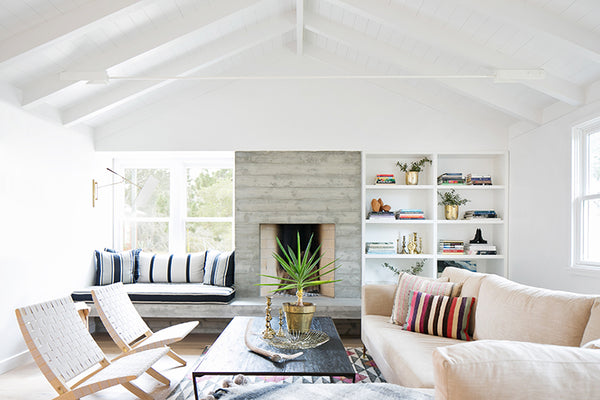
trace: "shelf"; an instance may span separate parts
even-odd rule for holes
[[[365,259],[432,259],[434,255],[430,254],[364,254]]]
[[[438,260],[471,260],[478,259],[476,260],[495,259],[505,259],[504,255],[463,255],[465,254],[457,255],[446,255],[438,254],[437,257]]]
[[[426,220],[383,220],[379,221],[375,220],[366,220],[364,221],[368,224],[433,224],[433,220],[429,220],[425,219]]]
[[[372,190],[415,190],[432,189],[435,187],[432,185],[410,185],[390,184],[383,184],[379,185],[365,185],[365,189]]]
[[[449,224],[449,225],[453,224],[458,225],[471,225],[476,224],[474,225],[489,224],[496,224],[500,225],[504,223],[504,220],[500,219],[471,219],[469,220],[439,220],[438,219],[437,224]]]
[[[461,185],[459,184],[455,185],[450,184],[446,185],[435,185],[438,190],[450,189],[465,190],[501,190],[505,189],[505,185]]]

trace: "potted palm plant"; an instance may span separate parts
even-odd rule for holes
[[[278,237],[276,239],[282,255],[273,252],[273,256],[290,277],[282,277],[260,274],[261,276],[273,279],[278,283],[260,283],[261,286],[278,286],[270,292],[284,291],[296,289],[297,302],[293,303],[285,302],[283,306],[289,331],[300,332],[305,332],[309,330],[316,307],[313,303],[303,301],[304,290],[309,287],[340,281],[341,280],[321,280],[321,276],[327,275],[340,267],[334,265],[337,259],[321,267],[318,266],[323,255],[318,256],[321,245],[319,245],[311,255],[310,252],[313,236],[311,236],[305,249],[301,248],[300,233],[297,232],[297,249],[293,249],[289,246],[285,249]]]
[[[458,207],[465,204],[471,200],[463,199],[453,188],[449,191],[443,192],[437,192],[441,199],[438,205],[444,205],[445,209],[445,219],[450,220],[456,220],[458,217]]]
[[[417,185],[418,183],[419,172],[422,171],[426,163],[432,164],[432,161],[426,157],[419,160],[411,162],[410,165],[407,163],[402,163],[398,161],[396,165],[400,168],[401,171],[405,172],[405,185]]]

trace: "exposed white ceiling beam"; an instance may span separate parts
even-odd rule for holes
[[[330,3],[343,8],[353,13],[378,22],[390,28],[449,53],[458,55],[477,64],[494,69],[520,69],[532,67],[525,61],[520,61],[477,43],[467,35],[455,30],[451,30],[435,19],[420,15],[414,16],[410,8],[396,3],[390,3],[379,0],[372,0],[367,3],[359,0],[326,0]],[[544,80],[527,80],[518,82],[535,90],[572,105],[582,105],[585,101],[585,93],[583,89],[572,83],[547,73]]]
[[[138,2],[140,0],[96,0],[88,2],[66,13],[61,14],[56,17],[18,33],[0,42],[0,63],[51,42],[67,34],[71,34],[84,27],[103,18],[126,8]]]
[[[436,93],[432,93],[421,85],[417,87],[400,80],[387,80],[383,82],[376,80],[366,80],[376,86],[385,90],[395,93],[423,106],[444,114],[452,115],[452,117],[471,123],[475,123],[478,125],[490,125],[499,120],[506,121],[516,121],[515,117],[507,114],[494,108],[488,107],[489,113],[474,113],[472,108],[464,105],[458,105],[455,103],[444,100]],[[368,71],[361,67],[357,64],[316,46],[309,44],[305,44],[305,55],[325,63],[339,70],[343,73],[351,75],[362,74],[366,72],[374,73],[376,71]],[[483,103],[480,107],[487,107]],[[473,104],[481,104],[474,101]]]
[[[87,57],[83,60],[66,68],[66,72],[79,72],[105,70],[125,62],[145,53],[156,49],[189,34],[196,32],[226,17],[244,11],[268,0],[232,0],[232,1],[213,3],[201,7],[192,14],[187,13],[184,19],[175,19],[162,25],[158,28],[154,26],[141,30],[129,40],[123,40],[119,42],[119,46],[109,52],[98,53]],[[53,73],[31,82],[22,88],[23,92],[23,106],[32,106],[57,92],[77,83],[76,81],[60,80],[60,73]]]
[[[600,64],[600,36],[565,20],[559,16],[527,2],[521,1],[493,0],[458,0],[458,2],[496,19],[500,19],[507,23],[517,26],[528,31],[543,34],[548,40],[548,46],[562,46],[577,52],[595,62]]]
[[[352,29],[315,15],[305,13],[305,28],[317,34],[341,43],[382,60],[389,60],[393,63],[409,73],[435,75],[448,74],[449,71],[444,71],[438,66],[416,61],[413,56],[389,45],[384,44]],[[541,110],[516,104],[514,98],[497,86],[491,88],[480,82],[465,80],[439,79],[444,85],[459,93],[477,100],[518,118],[541,124]]]
[[[244,51],[281,36],[295,29],[292,16],[271,19],[226,36],[211,43],[188,53],[184,56],[171,60],[163,65],[145,72],[144,75],[157,76],[186,76],[197,72],[204,68],[236,55]],[[133,81],[116,85],[114,89],[110,89],[103,93],[82,101],[62,112],[62,120],[65,125],[70,126],[131,100],[139,97],[152,90],[158,89],[174,81]]]
[[[296,31],[297,51],[297,55],[303,55],[304,35],[304,0],[296,0]]]

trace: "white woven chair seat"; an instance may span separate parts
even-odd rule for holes
[[[160,347],[181,341],[184,338],[198,325],[198,321],[191,321],[189,322],[183,323],[167,327],[154,333],[149,337],[137,345],[133,345],[133,350],[138,351]]]

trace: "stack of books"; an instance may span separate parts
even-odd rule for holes
[[[471,219],[498,219],[498,217],[497,213],[493,210],[467,210],[464,215],[464,219],[470,220]]]
[[[366,242],[366,254],[396,254],[396,246],[394,242]]]
[[[384,211],[374,212],[372,211],[368,213],[367,219],[372,220],[395,220],[395,216],[394,212],[390,211]]]
[[[376,176],[376,180],[375,184],[394,184],[396,183],[395,178],[393,174],[377,174]]]
[[[425,219],[423,210],[417,209],[399,209],[401,210],[397,211],[395,215],[396,219],[401,220],[420,220]]]
[[[465,180],[462,173],[445,173],[439,176],[438,177],[438,185],[454,184],[465,184]]]
[[[492,180],[490,175],[477,175],[467,174],[466,179],[466,184],[469,185],[492,185]]]
[[[483,244],[467,243],[465,249],[466,254],[473,255],[497,255],[497,250],[495,245],[487,244]]]
[[[464,254],[464,241],[456,240],[440,240],[439,245],[439,250],[440,254]]]

